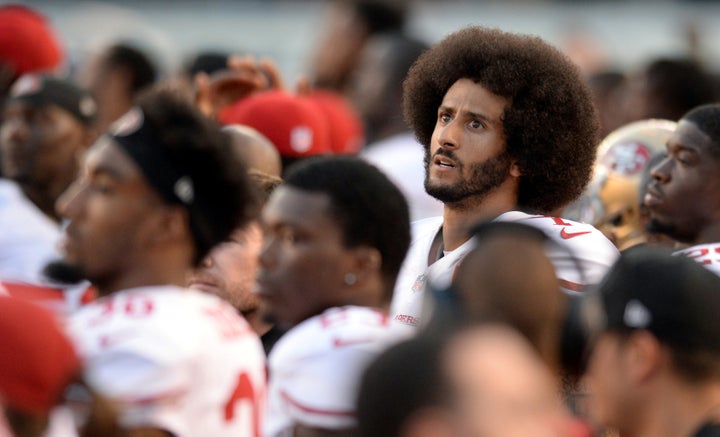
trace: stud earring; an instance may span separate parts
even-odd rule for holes
[[[354,285],[357,281],[357,277],[355,274],[351,273],[347,273],[344,277],[344,283],[349,286],[350,286]]]

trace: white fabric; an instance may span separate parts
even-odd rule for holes
[[[383,350],[393,343],[408,337],[412,332],[409,328],[391,323],[386,313],[367,307],[346,306],[330,309],[299,324],[287,332],[278,342],[270,353],[269,362],[270,381],[268,399],[268,412],[265,429],[265,436],[273,437],[292,436],[295,424],[322,429],[345,429],[355,425],[355,399],[360,378],[367,364]]]
[[[6,280],[37,284],[41,281],[41,271],[50,260],[58,259],[60,255],[56,248],[60,235],[59,226],[46,216],[30,201],[25,197],[20,189],[14,182],[0,178],[0,280]]]
[[[435,216],[442,214],[443,204],[438,200],[427,194],[424,188],[425,171],[423,163],[424,155],[423,146],[419,144],[411,133],[402,133],[374,143],[367,146],[360,152],[360,157],[366,160],[374,165],[387,175],[390,180],[396,184],[407,200],[410,210],[410,217],[412,221]]]
[[[565,291],[572,292],[581,290],[585,286],[598,283],[620,254],[613,244],[599,231],[591,225],[558,218],[536,215],[531,215],[517,211],[510,211],[499,216],[494,220],[501,221],[518,222],[536,227],[544,231],[556,244],[547,244],[546,254],[554,265],[558,276]],[[458,264],[474,246],[474,241],[470,240],[428,267],[428,257],[433,240],[442,227],[442,217],[435,217],[413,223],[413,238],[406,258],[396,283],[391,310],[393,320],[406,325],[417,326],[428,317],[423,317],[426,289],[428,283],[439,289],[449,286]]]
[[[86,362],[86,378],[99,393],[121,403],[121,424],[131,427],[152,427],[166,430],[177,436],[215,436],[256,437],[261,427],[266,392],[264,352],[257,336],[231,306],[214,296],[173,286],[139,287],[114,293],[82,308],[70,318],[69,330]]]
[[[720,275],[720,243],[712,243],[708,244],[703,244],[690,247],[675,252],[674,255],[681,255],[693,259],[717,275]]]

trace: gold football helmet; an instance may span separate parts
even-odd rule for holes
[[[564,216],[595,225],[600,230],[621,250],[625,249],[646,241],[641,211],[640,185],[644,174],[649,171],[648,164],[654,156],[665,153],[665,146],[677,124],[670,120],[650,119],[630,123],[610,133],[599,145],[593,178],[583,194],[565,212]]]

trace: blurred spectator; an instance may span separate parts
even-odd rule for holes
[[[720,335],[720,293],[720,279],[693,261],[639,247],[624,253],[599,286],[598,294],[589,295],[582,312],[596,335],[587,374],[591,415],[602,425],[618,429],[624,435],[643,437],[663,435],[704,437],[720,435]]]
[[[274,144],[281,156],[283,172],[291,163],[312,155],[331,153],[330,133],[327,119],[321,110],[311,101],[305,97],[292,94],[282,91],[263,91],[241,99],[221,112],[218,117],[219,121],[225,124],[238,124],[250,126],[265,136]]]
[[[667,143],[667,150],[665,158],[651,170],[652,180],[648,185],[645,202],[650,214],[649,230],[666,235],[679,242],[691,246],[677,253],[694,259],[720,275],[720,199],[718,195],[720,189],[720,104],[711,104],[698,107],[684,115],[678,123],[677,127]]]
[[[374,35],[387,32],[403,32],[407,16],[406,2],[390,0],[341,0],[328,3],[328,13],[324,20],[325,26],[320,32],[320,36],[311,56],[309,69],[315,87],[346,93],[351,74],[358,65],[358,59],[367,40]]]
[[[119,43],[106,48],[93,56],[79,73],[79,81],[92,92],[98,103],[98,131],[104,131],[116,120],[130,109],[139,93],[153,84],[158,78],[157,68],[144,52],[138,47]]]
[[[248,126],[233,124],[225,126],[222,130],[230,137],[233,146],[233,150],[240,160],[244,162],[249,169],[254,169],[263,173],[274,176],[279,177],[282,171],[282,164],[279,152],[271,141],[256,130]]]
[[[625,109],[627,122],[631,121],[654,118],[676,121],[684,114],[699,105],[716,102],[718,98],[718,81],[696,61],[689,59],[682,59],[658,58],[650,62],[638,73],[630,78],[625,94]]]
[[[23,74],[34,72],[51,72],[57,70],[62,64],[64,55],[62,47],[55,33],[49,24],[40,13],[24,5],[14,4],[7,4],[0,7],[0,96],[5,97],[12,83]]]
[[[605,137],[611,132],[627,123],[627,115],[623,110],[624,98],[623,93],[625,89],[627,78],[623,72],[612,70],[606,70],[593,73],[587,80],[593,95],[593,100],[599,116],[600,122],[600,133],[601,137]]]
[[[402,114],[402,83],[416,58],[429,47],[419,40],[396,33],[373,36],[364,46],[357,70],[352,77],[351,87],[354,104],[359,110],[363,118],[369,142],[363,150],[361,156],[385,172],[401,190],[409,202],[412,221],[442,214],[442,203],[428,194],[423,187],[425,172],[423,168],[423,148],[417,141],[405,122]]]
[[[337,92],[319,89],[308,92],[305,96],[316,104],[327,119],[330,133],[330,141],[331,149],[334,154],[344,154],[355,155],[361,150],[365,142],[363,125],[360,117],[352,106],[349,100]]]
[[[96,137],[94,126],[99,109],[89,92],[76,86],[69,81],[33,74],[23,76],[15,83],[4,106],[0,131],[0,145],[3,157],[2,170],[4,176],[18,183],[27,197],[44,213],[55,221],[60,221],[55,209],[56,200],[75,178],[78,171],[78,159]]]

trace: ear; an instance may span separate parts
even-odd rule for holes
[[[380,275],[382,261],[382,257],[378,249],[368,246],[359,246],[353,250],[354,253],[352,270],[355,272],[359,279],[370,277],[376,274]]]
[[[154,244],[165,244],[182,240],[188,238],[189,228],[189,217],[186,209],[176,205],[165,205],[157,209],[157,213],[148,218],[150,227],[148,231],[153,233],[150,236],[150,241]]]
[[[662,345],[649,331],[639,330],[631,335],[625,347],[627,348],[627,361],[630,378],[639,383],[647,382],[658,374],[666,364],[665,355]]]

